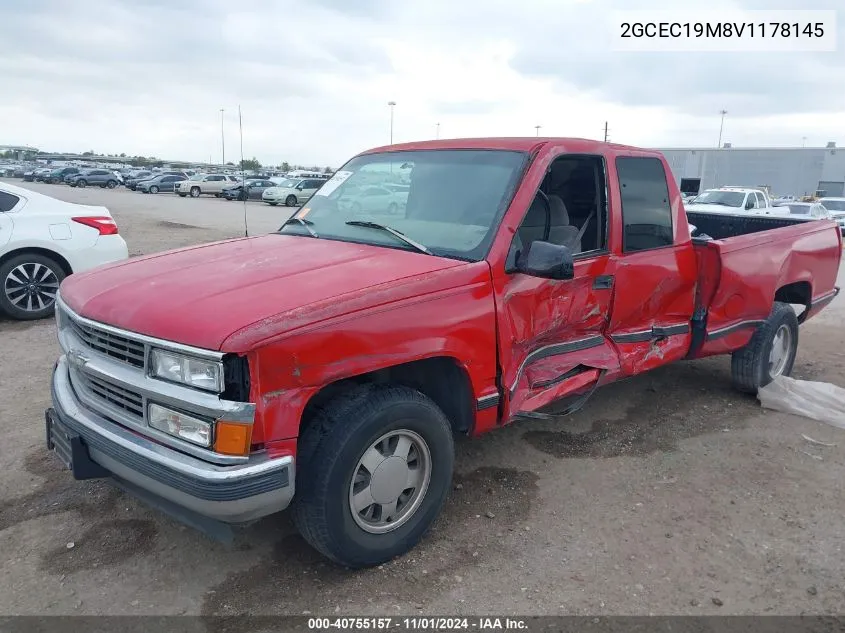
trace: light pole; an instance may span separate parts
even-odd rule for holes
[[[535,125],[535,136],[539,137],[539,131],[542,126],[540,125]]]
[[[388,105],[390,108],[390,145],[394,144],[393,143],[393,134],[394,112],[394,108],[396,105],[396,101],[388,101]]]
[[[802,138],[802,148],[806,147],[806,142],[807,138],[808,137],[804,136]]]
[[[439,139],[440,129],[440,125],[439,121],[436,125],[436,139]]]
[[[725,116],[728,112],[724,110],[720,110],[721,120],[717,148],[722,148],[722,136]]]
[[[221,117],[221,146],[222,158],[221,163],[225,166],[225,147],[224,124],[224,109],[222,108],[220,109]]]

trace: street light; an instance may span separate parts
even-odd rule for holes
[[[393,132],[394,112],[394,108],[396,105],[396,101],[388,101],[388,105],[390,108],[390,145],[394,144],[393,143]]]
[[[436,139],[439,139],[440,129],[440,125],[439,121],[436,125]]]
[[[221,143],[222,159],[221,163],[225,166],[225,148],[224,125],[224,109],[222,108],[220,109],[221,117]]]
[[[536,136],[539,137],[539,131],[542,126],[540,125],[536,125],[534,126],[535,128]]]
[[[722,148],[722,137],[724,121],[725,116],[729,111],[722,109],[724,110],[720,110],[721,120],[719,134],[719,138],[717,148]]]

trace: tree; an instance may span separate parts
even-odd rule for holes
[[[95,154],[96,153],[92,150],[88,150],[90,151],[86,151],[81,155],[86,156],[94,156]]]
[[[126,154],[125,153],[121,153],[119,156],[122,158],[125,158],[126,156]]]
[[[333,170],[331,167],[327,166],[326,166],[323,171],[324,173],[329,174],[333,172]]]
[[[230,161],[226,162],[225,164],[230,166],[234,166],[234,163]]]
[[[251,159],[245,159],[240,161],[240,168],[244,170],[257,170],[261,168],[261,163],[254,157]]]
[[[310,172],[311,171],[319,173],[321,170],[322,169],[318,166],[314,166],[310,168]]]
[[[289,163],[285,161],[283,161],[280,166],[280,170],[284,172],[288,172],[291,171],[291,167]]]

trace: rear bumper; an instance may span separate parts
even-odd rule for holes
[[[283,510],[289,505],[293,497],[295,477],[293,457],[288,456],[272,459],[256,454],[247,463],[230,466],[213,465],[152,441],[79,406],[69,378],[67,360],[63,355],[55,367],[52,382],[53,410],[48,412],[70,435],[77,436],[91,461],[123,482],[130,484],[127,488],[142,491],[144,497],[159,499],[200,516],[228,523],[246,522]],[[82,471],[92,471],[83,465]]]
[[[93,246],[67,253],[66,256],[69,261],[74,273],[82,272],[98,266],[128,259],[128,248],[126,242],[120,234],[114,235],[100,235]]]

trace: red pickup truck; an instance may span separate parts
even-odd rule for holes
[[[793,369],[800,324],[834,298],[843,239],[835,222],[698,213],[688,219],[666,161],[659,152],[578,139],[492,138],[413,143],[373,149],[354,157],[273,234],[203,245],[137,258],[66,278],[57,301],[57,325],[62,351],[52,378],[53,405],[46,414],[47,442],[79,478],[111,477],[137,495],[192,524],[217,533],[291,506],[294,521],[307,541],[332,560],[354,568],[381,563],[412,548],[441,511],[453,474],[453,434],[476,436],[522,417],[542,416],[549,402],[573,411],[601,385],[684,359],[731,353],[733,380],[748,392]]]

